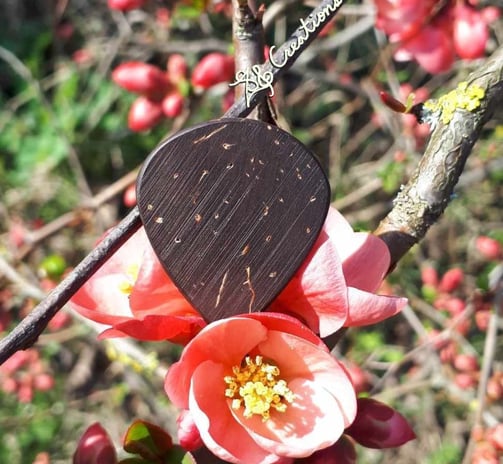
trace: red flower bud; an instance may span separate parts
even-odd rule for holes
[[[436,269],[431,266],[426,266],[421,269],[421,279],[424,285],[430,285],[435,288],[438,284],[438,274],[436,270]]]
[[[400,446],[409,441],[415,438],[415,434],[405,418],[391,407],[370,398],[358,398],[358,404],[357,415],[354,421],[350,427],[346,429],[346,433],[363,446],[370,448],[375,448],[380,449]]]
[[[459,268],[454,268],[447,271],[443,276],[439,285],[439,290],[445,292],[449,293],[456,289],[460,284],[463,280],[464,276],[464,272]]]
[[[136,186],[137,185],[133,184],[129,186],[128,186],[123,195],[123,202],[126,207],[130,208],[136,205],[137,200],[136,199]]]
[[[475,244],[476,248],[481,255],[488,260],[498,260],[502,255],[502,247],[500,243],[496,240],[486,236],[480,236],[476,239]]]
[[[296,459],[294,464],[355,464],[357,456],[353,441],[347,435],[343,435],[334,445],[316,452],[307,458]]]
[[[475,387],[477,383],[476,379],[474,378],[472,374],[467,373],[463,372],[459,372],[461,373],[456,374],[454,380],[455,384],[461,389],[465,390],[466,389],[471,389]]]
[[[187,74],[187,64],[185,58],[180,54],[173,54],[169,56],[167,63],[167,74],[170,81],[175,84],[185,79]]]
[[[141,62],[131,61],[119,65],[112,73],[112,78],[115,83],[131,92],[145,95],[156,100],[161,99],[168,90],[170,85],[167,75],[160,69],[152,65]]]
[[[454,359],[453,364],[456,369],[460,371],[467,372],[473,372],[478,371],[479,367],[477,358],[473,355],[463,354],[458,354]]]
[[[201,447],[203,443],[199,432],[189,410],[183,410],[180,414],[176,421],[178,428],[177,432],[178,438],[180,444],[184,449],[188,451],[192,451],[197,449]]]
[[[147,130],[159,123],[163,116],[162,107],[161,103],[156,102],[149,99],[147,97],[141,96],[134,101],[129,111],[128,118],[128,127],[133,131],[138,132]]]
[[[395,112],[404,113],[407,109],[405,105],[394,97],[388,93],[384,91],[380,91],[380,96],[381,100],[384,104]]]
[[[80,439],[73,457],[73,464],[103,464],[101,463],[113,464],[117,463],[117,458],[115,449],[107,433],[99,423],[94,423],[86,430]]]
[[[183,110],[184,104],[184,99],[182,95],[178,92],[174,91],[165,96],[161,103],[163,112],[165,116],[169,118],[173,118],[179,116]]]
[[[109,8],[122,11],[126,11],[138,8],[142,6],[146,3],[146,0],[108,0],[108,4]]]
[[[218,52],[214,52],[204,56],[194,69],[192,74],[191,81],[193,86],[207,89],[219,83],[233,80],[235,70],[234,59],[232,56],[226,55]]]

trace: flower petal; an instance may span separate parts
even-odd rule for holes
[[[150,315],[140,319],[132,319],[117,323],[113,325],[113,329],[117,330],[125,334],[138,340],[151,341],[155,341],[168,340],[174,343],[185,344],[193,338],[206,324],[203,319],[199,316],[192,317],[188,316],[169,316]]]
[[[340,261],[334,246],[330,241],[324,241],[318,248],[314,247],[307,259],[285,288],[272,303],[268,309],[272,311],[277,311],[300,316],[312,330],[324,337],[333,333],[343,325],[347,315],[347,289]]]
[[[360,326],[374,324],[397,314],[404,308],[408,301],[406,298],[378,295],[370,293],[351,287],[348,288],[349,306],[349,312],[348,317],[344,325],[348,327]]]
[[[129,304],[128,295],[121,290],[121,286],[126,282],[123,274],[110,274],[95,278],[94,276],[82,287],[75,294],[71,300],[72,308],[85,317],[100,323],[107,324],[112,324],[117,321],[122,321],[132,316]]]
[[[269,330],[276,330],[294,335],[310,342],[322,349],[328,352],[329,350],[323,341],[313,332],[306,326],[299,321],[298,318],[292,317],[285,314],[266,311],[267,312],[253,313],[247,314],[240,316],[258,320]]]
[[[265,358],[274,360],[280,370],[280,377],[289,382],[294,379],[303,378],[315,382],[333,396],[339,405],[337,415],[342,415],[344,427],[351,424],[356,414],[356,395],[349,375],[343,365],[338,362],[330,353],[304,340],[292,335],[277,331],[268,331],[267,339],[257,345],[257,352]]]
[[[236,365],[240,365],[245,356],[261,341],[265,339],[267,330],[259,321],[240,317],[235,317],[214,322],[201,331],[185,348],[178,362],[172,365],[168,371],[165,381],[165,390],[171,401],[180,408],[188,409],[188,395],[191,376],[199,364],[207,360],[211,360],[229,367]]]
[[[248,419],[243,416],[241,410],[232,412],[236,418],[260,447],[274,454],[298,458],[308,456],[315,451],[331,445],[339,439],[344,430],[344,421],[337,400],[325,389],[315,381],[299,378],[288,382],[288,386],[295,393],[295,400],[289,405],[284,413],[273,412],[269,420],[263,422],[260,417],[254,416]]]
[[[375,292],[381,284],[389,268],[390,262],[390,257],[389,250],[385,243],[380,239],[372,234],[360,232],[361,233],[354,233],[352,239],[352,249],[349,247],[337,246],[337,250],[343,262],[343,270],[347,285],[353,287],[370,292]]]
[[[231,413],[228,405],[229,401],[224,394],[226,386],[223,379],[226,374],[224,366],[211,361],[207,361],[199,365],[194,372],[190,389],[189,406],[204,443],[216,456],[227,461],[235,463],[260,464],[277,462],[280,458],[262,449],[236,421]]]

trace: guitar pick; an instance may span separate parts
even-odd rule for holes
[[[293,136],[275,126],[249,119],[220,119],[207,122],[180,132],[162,143],[148,157],[139,175],[137,183],[137,200],[141,218],[152,246],[166,271],[178,288],[208,322],[238,314],[261,311],[272,301],[288,282],[308,254],[322,227],[329,207],[330,187],[320,165],[308,149]]]

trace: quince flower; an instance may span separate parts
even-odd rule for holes
[[[139,228],[125,243],[79,290],[71,299],[71,306],[83,316],[96,322],[112,326],[101,334],[100,338],[124,336],[128,335],[136,339],[153,341],[168,340],[179,343],[186,343],[206,324],[201,316],[182,295],[163,269],[148,240],[144,228]]]
[[[377,323],[400,312],[408,300],[404,298],[374,294],[379,288],[390,266],[390,255],[387,247],[383,241],[370,233],[354,232],[350,225],[336,209],[330,208],[323,228],[309,255],[289,283],[268,308],[268,311],[284,312],[301,318],[311,329],[322,337],[326,337],[343,327],[359,326]]]
[[[165,389],[171,401],[181,409],[188,409],[206,447],[218,457],[231,463],[262,464],[286,462],[291,458],[306,457],[319,450],[334,445],[356,416],[356,395],[348,374],[317,336],[297,320],[283,314],[264,312],[231,317],[211,323],[192,339],[182,353],[180,360],[169,369],[165,382]]]

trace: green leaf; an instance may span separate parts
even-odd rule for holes
[[[130,453],[139,455],[144,458],[158,461],[168,455],[170,450],[173,448],[173,443],[170,435],[160,427],[145,421],[140,420],[136,420],[128,429],[125,436],[123,446],[124,450]]]

